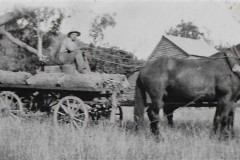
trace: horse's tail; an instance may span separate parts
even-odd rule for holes
[[[142,125],[144,120],[144,108],[146,105],[146,93],[140,78],[140,77],[139,75],[136,81],[135,92],[135,98],[134,102],[135,100],[134,111],[134,120],[137,124],[138,125]]]

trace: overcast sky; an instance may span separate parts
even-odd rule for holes
[[[2,6],[9,6],[9,8],[13,5],[19,3],[27,6],[36,5],[52,6],[55,7],[69,8],[74,10],[72,17],[64,20],[61,29],[62,33],[67,33],[70,29],[78,30],[82,33],[80,40],[88,43],[92,40],[88,37],[91,24],[95,16],[103,13],[116,14],[115,18],[117,25],[113,28],[106,29],[104,43],[108,43],[111,45],[120,47],[120,48],[134,53],[138,58],[145,59],[150,55],[154,48],[160,40],[162,35],[171,27],[175,26],[183,20],[186,22],[190,21],[199,27],[201,31],[205,33],[207,38],[213,41],[214,46],[221,43],[224,45],[232,45],[240,43],[240,24],[233,17],[232,13],[229,9],[226,2],[222,0],[215,1],[211,0],[165,0],[97,0],[29,0],[23,0],[20,2],[12,0],[7,2],[2,0],[0,0]],[[239,3],[236,0],[235,3]]]

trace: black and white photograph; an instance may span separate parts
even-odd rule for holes
[[[240,135],[240,0],[234,0],[20,0],[0,0],[0,154],[0,160],[240,160]]]

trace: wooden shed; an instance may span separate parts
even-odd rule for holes
[[[176,58],[185,58],[194,59],[208,57],[218,52],[214,47],[206,43],[205,41],[201,40],[196,40],[187,38],[172,36],[163,35],[161,39],[154,49],[153,51],[148,58],[148,62],[153,60],[161,56],[166,56]]]
[[[175,58],[179,58],[196,59],[201,58],[208,57],[218,52],[214,47],[206,43],[205,41],[201,40],[197,40],[186,38],[171,36],[163,35],[161,39],[154,49],[153,51],[148,58],[146,63],[147,63],[161,56],[166,56]],[[127,78],[130,84],[131,88],[131,90],[127,93],[126,93],[129,100],[132,101],[134,100],[134,92],[136,80],[138,76],[138,72],[135,72]]]

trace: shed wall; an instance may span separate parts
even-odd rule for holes
[[[175,45],[167,40],[166,38],[162,38],[161,40],[155,48],[151,55],[150,56],[148,61],[151,61],[161,56],[166,56],[176,58],[182,59],[180,58],[186,58],[188,57],[184,51],[183,51]]]

